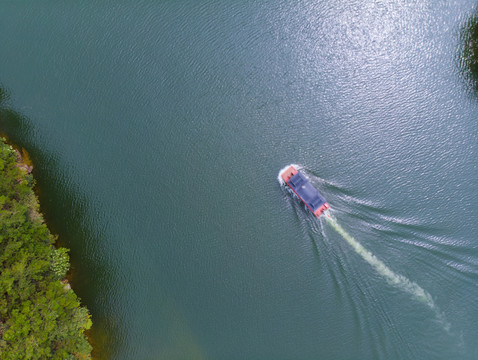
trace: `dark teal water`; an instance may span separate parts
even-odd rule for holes
[[[474,10],[474,1],[448,3],[439,1],[373,2],[278,1],[274,2],[157,1],[115,2],[80,1],[70,4],[46,2],[1,2],[0,7],[0,83],[10,98],[0,126],[16,141],[27,147],[35,162],[42,207],[61,242],[72,248],[72,284],[92,313],[95,326],[90,336],[100,359],[476,359],[478,326],[478,181],[478,99],[460,69],[460,31]],[[338,223],[388,269],[420,287],[433,299],[430,305],[388,280],[382,269],[361,255],[325,221],[317,222],[277,182],[278,171],[289,163],[300,164],[329,201]]]

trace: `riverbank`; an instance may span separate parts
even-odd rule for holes
[[[64,278],[70,266],[67,248],[55,248],[56,237],[50,233],[39,210],[38,200],[33,190],[34,180],[31,172],[33,168],[27,154],[15,150],[1,138],[0,143],[0,253],[1,266],[0,273],[0,359],[41,359],[45,358],[60,359],[91,359],[91,347],[84,332],[93,325],[87,308],[82,306],[78,298]]]

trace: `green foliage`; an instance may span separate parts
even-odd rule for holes
[[[17,165],[17,157],[15,151],[0,139],[0,359],[91,359],[91,347],[84,333],[92,324],[87,308],[81,306],[79,300],[73,291],[65,287],[60,280],[64,277],[69,268],[68,250],[64,248],[55,249],[54,245],[55,239],[49,231],[38,212],[38,203],[31,187],[33,182],[24,169]]]
[[[478,91],[478,12],[476,12],[466,23],[461,33],[462,48],[461,55],[461,64],[471,84],[476,91]]]
[[[59,248],[54,250],[51,254],[51,269],[54,274],[58,280],[64,278],[70,266],[68,253],[69,249],[63,248]]]

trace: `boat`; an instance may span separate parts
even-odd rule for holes
[[[291,165],[284,171],[280,175],[283,180],[287,185],[307,207],[318,219],[321,216],[325,210],[329,209],[330,207],[326,200],[310,182],[302,172],[298,171],[295,167]]]

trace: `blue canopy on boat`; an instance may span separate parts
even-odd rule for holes
[[[318,192],[300,171],[293,176],[289,179],[289,185],[297,194],[312,210],[314,212],[324,203],[326,202],[325,198]]]

